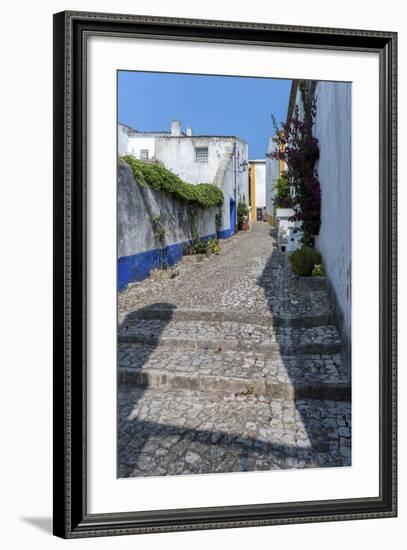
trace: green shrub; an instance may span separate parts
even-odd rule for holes
[[[206,183],[202,183],[195,185],[185,183],[185,185],[190,185],[194,191],[195,198],[194,199],[201,207],[205,208],[209,208],[223,205],[224,196],[222,190],[216,186],[212,184]]]
[[[221,248],[219,244],[219,241],[214,239],[209,239],[208,242],[208,249],[211,253],[215,254],[219,254],[221,250]]]
[[[192,242],[184,244],[183,254],[185,255],[189,255],[206,254],[208,250],[208,241],[207,241],[200,239],[196,239],[192,241]]]
[[[311,276],[315,265],[317,264],[321,264],[322,260],[321,254],[314,249],[306,246],[302,246],[302,247],[292,252],[289,257],[291,268],[294,273],[299,276]]]
[[[322,264],[315,264],[311,274],[312,277],[320,277],[325,275],[324,270]]]
[[[207,241],[199,239],[197,241],[193,242],[192,246],[194,255],[195,254],[205,254],[208,250],[208,241]]]
[[[214,239],[202,240],[204,239],[196,239],[184,244],[183,251],[183,255],[194,255],[210,253],[215,254],[219,254],[221,249],[218,241]]]
[[[222,206],[224,197],[222,190],[213,184],[203,183],[195,185],[187,183],[162,165],[157,163],[143,161],[138,159],[131,155],[125,155],[120,158],[129,165],[132,170],[134,178],[141,187],[147,184],[152,188],[156,190],[161,190],[172,194],[177,200],[195,205],[205,209],[217,206]]]

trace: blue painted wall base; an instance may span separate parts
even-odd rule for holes
[[[225,229],[218,232],[218,238],[221,239],[225,239],[230,238],[233,234],[233,233],[230,228],[226,229]]]
[[[138,282],[146,279],[149,275],[151,270],[173,266],[181,260],[183,253],[184,243],[178,243],[167,246],[163,249],[156,249],[143,252],[134,255],[122,257],[118,259],[118,290],[121,291],[127,288],[128,284],[132,282]],[[225,239],[231,237],[231,232],[229,228],[216,234],[199,237],[203,240],[216,239],[216,238]]]
[[[163,249],[156,249],[139,253],[134,255],[119,258],[118,263],[118,287],[119,291],[124,290],[130,282],[138,282],[148,277],[151,270],[171,266],[180,261],[183,255],[183,243],[170,245]]]

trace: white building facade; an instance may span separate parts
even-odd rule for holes
[[[202,183],[211,183],[222,189],[224,196],[224,203],[222,209],[220,237],[227,238],[235,232],[236,224],[236,212],[238,201],[249,203],[249,180],[248,147],[246,142],[235,136],[193,135],[192,128],[188,127],[185,133],[181,131],[180,121],[171,121],[171,131],[165,132],[139,132],[122,124],[118,125],[118,155],[131,154],[136,158],[143,160],[157,160],[187,183],[195,184]]]

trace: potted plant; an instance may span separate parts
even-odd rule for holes
[[[239,201],[237,208],[237,221],[238,229],[241,230],[245,229],[246,230],[249,228],[248,223],[248,217],[249,209],[247,205],[243,201]]]

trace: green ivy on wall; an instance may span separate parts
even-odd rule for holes
[[[213,184],[203,183],[194,185],[185,182],[180,178],[162,165],[157,163],[148,162],[137,159],[131,155],[125,155],[120,158],[129,165],[132,170],[136,182],[141,186],[148,184],[152,189],[164,191],[172,195],[179,201],[195,205],[205,209],[222,205],[224,198],[222,190]]]

